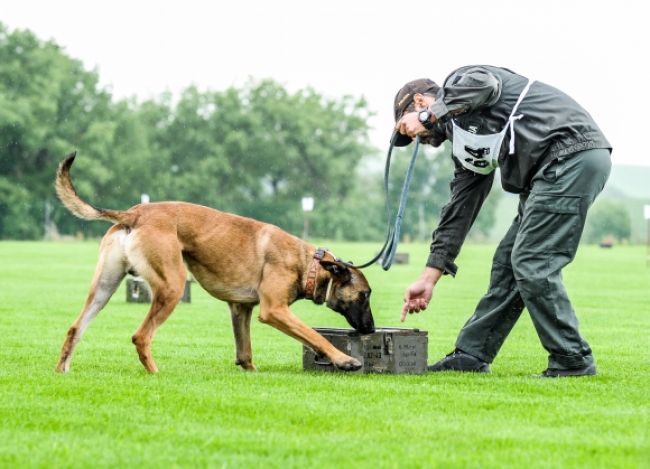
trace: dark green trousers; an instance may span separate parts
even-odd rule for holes
[[[517,215],[494,255],[488,293],[479,301],[474,313],[461,330],[456,343],[456,347],[489,363],[493,361],[505,339],[522,313],[525,306],[528,310],[543,347],[549,352],[548,368],[567,369],[580,368],[593,363],[592,351],[579,332],[578,321],[562,281],[562,269],[574,259],[583,230],[588,209],[603,188],[611,169],[610,151],[604,148],[579,152],[553,161],[540,168],[533,179],[530,194],[521,195]]]

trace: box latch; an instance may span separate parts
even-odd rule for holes
[[[392,334],[386,334],[384,337],[384,350],[387,355],[392,355],[393,353],[393,347]]]

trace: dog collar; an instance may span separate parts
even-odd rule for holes
[[[310,264],[305,285],[304,291],[306,299],[314,299],[313,296],[315,292],[316,282],[316,275],[320,262],[323,258],[325,254],[326,250],[323,248],[317,248],[314,254]]]

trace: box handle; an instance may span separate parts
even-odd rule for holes
[[[315,364],[322,366],[328,366],[332,365],[332,363],[327,357],[323,356],[315,355],[313,360]]]

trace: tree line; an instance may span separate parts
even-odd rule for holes
[[[348,96],[330,99],[309,88],[291,92],[274,80],[252,80],[243,87],[203,91],[189,85],[177,98],[168,93],[142,102],[134,98],[115,100],[109,90],[100,87],[98,72],[86,68],[51,41],[41,41],[29,31],[10,31],[0,23],[0,239],[40,239],[48,231],[64,234],[101,235],[107,226],[75,219],[60,205],[53,192],[53,179],[58,162],[71,151],[79,151],[72,177],[81,196],[98,207],[124,209],[140,202],[141,194],[148,194],[151,200],[185,200],[273,223],[299,236],[304,225],[300,199],[309,195],[317,201],[309,219],[311,237],[352,240],[380,240],[387,228],[384,208],[382,154],[368,144],[370,110],[365,99]],[[419,156],[402,233],[412,239],[428,238],[449,192],[448,183],[453,171],[448,148],[441,151],[424,150]],[[392,170],[391,199],[396,206],[410,149],[396,151]],[[487,233],[493,224],[496,197],[491,197],[477,222],[474,234]]]

